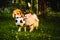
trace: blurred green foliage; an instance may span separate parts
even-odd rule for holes
[[[39,16],[40,17],[39,21],[40,19],[39,23],[39,27],[38,30],[33,29],[35,30],[34,31],[30,33],[27,27],[27,32],[24,32],[22,27],[22,31],[21,32],[17,32],[18,28],[15,24],[15,21],[12,17],[12,10],[16,9],[13,7],[8,7],[8,9],[3,10],[5,11],[0,11],[0,40],[59,40],[60,38],[60,32],[59,34],[60,28],[60,12],[53,12],[51,8],[47,8],[47,14],[45,18],[44,19]],[[56,15],[58,14],[58,16],[52,16],[53,15],[57,14]],[[50,16],[48,16],[49,14]],[[50,14],[50,12],[51,12],[51,13]]]
[[[57,12],[53,11],[51,7],[47,7],[47,11],[46,9],[47,13],[47,14],[45,18],[44,19],[39,16],[40,17],[38,17],[40,21],[39,22],[39,26],[38,30],[33,29],[35,30],[34,31],[30,33],[27,27],[27,32],[24,32],[22,27],[22,31],[21,32],[17,32],[18,28],[15,24],[15,21],[12,17],[12,11],[17,8],[21,9],[22,10],[26,11],[26,7],[25,9],[23,2],[24,3],[23,1],[21,5],[17,3],[18,4],[14,5],[8,7],[3,10],[0,10],[0,40],[60,40],[60,12]],[[36,9],[34,4],[33,8],[33,12],[36,12]]]
[[[52,11],[54,10],[50,7],[47,7],[46,10],[47,12],[47,16],[59,16],[60,18],[60,12]]]

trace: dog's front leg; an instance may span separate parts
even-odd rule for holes
[[[32,24],[30,27],[30,32],[32,32],[34,28],[34,26]]]
[[[22,31],[21,30],[21,27],[19,27],[18,32]]]
[[[26,27],[24,27],[24,31],[26,32]]]

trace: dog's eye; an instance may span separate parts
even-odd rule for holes
[[[19,15],[19,13],[16,14]]]
[[[15,20],[16,22],[18,21],[16,20]]]

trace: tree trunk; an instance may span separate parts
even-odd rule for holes
[[[19,0],[16,0],[16,3],[19,3]]]
[[[45,17],[46,13],[46,2],[43,1],[45,0],[42,0],[42,8],[41,6],[42,10],[42,16]]]
[[[35,0],[36,2],[35,6],[36,4],[36,11],[37,9],[36,13],[38,16],[38,0]]]

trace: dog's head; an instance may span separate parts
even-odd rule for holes
[[[24,17],[24,16],[23,12],[19,9],[15,9],[13,12],[13,16],[12,14],[13,18],[20,17]]]

